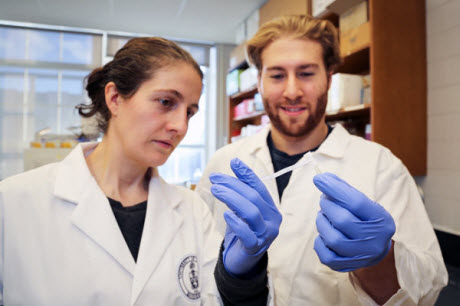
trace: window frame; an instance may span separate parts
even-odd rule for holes
[[[111,58],[108,53],[108,45],[110,37],[124,37],[128,38],[148,36],[152,36],[152,34],[120,32],[73,27],[47,25],[41,24],[0,20],[0,27],[5,27],[58,32],[60,37],[59,50],[61,58],[63,46],[62,38],[64,33],[71,33],[97,35],[101,37],[101,53],[99,56],[99,62],[90,65],[53,62],[36,61],[27,59],[23,60],[11,59],[10,60],[0,59],[0,66],[24,68],[24,79],[29,73],[29,69],[54,69],[58,71],[58,83],[62,84],[63,72],[71,70],[91,70],[101,66],[108,62]],[[178,148],[202,149],[203,153],[202,169],[203,171],[209,156],[209,150],[210,142],[206,135],[210,122],[213,118],[209,105],[217,103],[213,100],[215,95],[210,92],[211,86],[211,80],[208,73],[207,76],[206,96],[205,120],[204,135],[205,139],[204,144],[179,144]],[[213,65],[211,62],[211,51],[215,44],[208,42],[179,39],[162,36],[175,42],[184,47],[201,47],[207,50],[205,57],[205,65],[201,61],[200,66],[206,66],[208,70]],[[28,147],[27,124],[26,116],[29,115],[23,110],[23,136],[21,140],[23,148],[22,153],[6,153],[0,152],[0,159],[19,157],[23,160],[24,150]],[[68,105],[61,105],[58,97],[57,108],[57,133],[62,133],[60,124],[61,108]],[[28,94],[25,87],[23,90],[23,99],[22,104],[26,103],[25,99]],[[177,181],[170,183],[183,184],[190,183],[187,179],[181,182]],[[2,171],[0,171],[0,180],[8,176],[4,176]],[[60,87],[58,90],[58,96],[62,96],[62,91]],[[28,82],[25,79],[24,83]]]

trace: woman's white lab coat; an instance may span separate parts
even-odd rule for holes
[[[398,278],[401,289],[388,301],[387,305],[433,305],[441,289],[447,282],[447,274],[437,240],[413,180],[404,165],[387,149],[379,145],[351,135],[341,126],[337,125],[315,153],[314,157],[323,172],[333,172],[386,208],[394,218],[396,225],[396,232],[393,238],[395,242],[395,258]],[[273,280],[276,305],[375,305],[375,303],[360,287],[352,273],[335,272],[320,262],[313,248],[315,238],[318,234],[315,223],[321,193],[314,185],[312,180],[316,173],[313,165],[309,164],[294,170],[280,202],[275,179],[265,182],[283,217],[279,235],[268,250],[268,271]],[[229,166],[231,158],[238,157],[250,167],[261,177],[274,173],[272,162],[266,141],[269,127],[260,133],[220,149],[210,161],[198,186],[197,190],[208,203],[217,221],[220,231],[224,232],[223,213],[227,208],[210,194],[209,173],[214,172],[233,174]]]
[[[89,171],[83,154],[95,144],[78,145],[62,162],[45,166],[10,178],[0,183],[0,305],[166,305],[213,304],[219,302],[213,274],[222,237],[216,233],[210,213],[205,204],[191,190],[166,184],[155,172],[150,181],[146,218],[137,263],[133,259],[112,212],[108,200]]]

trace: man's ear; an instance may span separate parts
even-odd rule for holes
[[[121,97],[114,82],[110,82],[106,84],[104,92],[105,92],[105,98],[106,104],[111,113],[111,115],[115,117],[118,113],[119,105],[121,101]]]
[[[261,94],[262,94],[263,89],[262,86],[261,73],[260,69],[257,74],[257,85],[258,93]]]
[[[332,71],[327,71],[327,80],[328,88],[327,87],[328,91],[330,88],[332,79],[333,71],[331,70]]]

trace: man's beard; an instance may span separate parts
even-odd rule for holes
[[[264,107],[270,120],[272,125],[281,133],[287,136],[295,137],[299,137],[306,136],[309,134],[317,127],[325,113],[327,102],[327,89],[317,100],[315,113],[310,113],[306,121],[295,129],[291,128],[282,121],[279,115],[276,111],[272,111],[268,103],[267,99],[263,99]],[[309,111],[311,111],[311,104],[308,108]],[[298,119],[292,119],[293,121]]]

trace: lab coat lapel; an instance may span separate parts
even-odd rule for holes
[[[135,263],[132,255],[121,232],[107,198],[98,187],[96,182],[92,177],[87,183],[89,188],[83,193],[71,218],[73,224],[79,228],[89,237],[102,248],[120,264],[125,269],[131,274],[134,274]]]
[[[133,275],[135,265],[134,260],[130,252],[122,235],[106,197],[91,174],[86,163],[84,155],[84,151],[95,147],[98,144],[92,143],[77,146],[66,158],[59,166],[56,178],[55,190],[54,195],[71,203],[76,204],[75,209],[71,217],[71,222],[113,258],[126,270]]]
[[[258,174],[259,178],[261,178],[267,175],[273,174],[274,170],[273,165],[269,151],[267,145],[256,152],[255,157],[256,155],[257,164],[254,171]],[[280,203],[277,187],[275,179],[271,179],[263,182],[269,191],[273,200],[275,204],[279,207]]]
[[[149,184],[149,192],[146,216],[135,272],[131,304],[134,305],[145,286],[165,255],[167,249],[171,247],[176,235],[178,234],[183,223],[183,217],[178,213],[177,208],[182,199],[176,188],[162,181],[155,169]]]
[[[257,175],[261,178],[267,175],[273,174],[274,170],[273,165],[270,154],[267,144],[267,137],[270,130],[270,124],[263,128],[263,131],[257,134],[257,138],[253,143],[254,146],[251,148],[253,157],[255,157],[256,163],[252,166]],[[268,180],[263,182],[269,191],[275,204],[278,206],[280,205],[280,201],[277,190],[276,179]]]
[[[340,124],[336,124],[334,128],[331,133],[320,146],[316,152],[318,154],[325,155],[334,158],[342,158],[344,155],[347,147],[350,140],[349,134],[346,129],[341,126]]]

